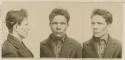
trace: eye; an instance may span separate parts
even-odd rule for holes
[[[97,22],[97,24],[101,25],[102,23],[101,22]]]
[[[57,24],[57,22],[52,22],[52,24]]]
[[[65,22],[61,22],[61,24],[67,24]]]

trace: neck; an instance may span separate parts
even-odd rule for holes
[[[57,40],[59,40],[65,38],[65,35],[64,35],[60,37],[58,37],[52,34],[52,38],[53,38]]]
[[[17,32],[13,32],[12,35],[15,37],[21,42],[23,38],[21,38]]]
[[[105,33],[105,34],[100,37],[100,39],[107,39],[108,35],[108,32]]]

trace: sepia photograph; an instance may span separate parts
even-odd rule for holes
[[[57,59],[62,60],[60,59],[65,60],[69,59],[74,60],[74,59],[81,60],[92,60],[90,59],[97,60],[113,60],[111,59],[118,60],[122,60],[123,58],[123,36],[123,16],[123,3],[121,2],[78,2],[50,1],[3,1],[2,3],[1,22],[2,33],[1,36],[2,36],[1,43],[1,58],[6,60],[13,59],[18,60],[16,59],[23,60],[23,59],[27,60],[31,59],[32,60],[53,60]]]

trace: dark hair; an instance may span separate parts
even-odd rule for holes
[[[52,21],[55,16],[60,15],[64,16],[67,20],[68,23],[70,19],[70,17],[68,11],[64,9],[58,8],[54,8],[56,9],[53,9],[49,16],[50,23]]]
[[[12,10],[8,11],[7,15],[6,16],[6,25],[9,31],[9,32],[13,32],[13,27],[15,24],[19,24],[19,26],[22,22],[24,18],[27,18],[27,13],[25,9],[20,9],[22,10]]]
[[[110,12],[104,9],[95,9],[92,14],[91,17],[92,19],[94,15],[98,15],[102,16],[105,20],[107,24],[111,24],[113,20],[112,15]]]

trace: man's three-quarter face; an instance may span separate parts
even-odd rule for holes
[[[109,25],[111,24],[107,24],[105,20],[102,16],[98,15],[95,15],[92,17],[91,24],[93,31],[93,36],[96,37],[101,37],[107,33],[109,28]]]
[[[50,23],[50,26],[53,33],[53,35],[56,35],[54,36],[59,38],[64,36],[67,28],[68,27],[68,23],[66,18],[62,15],[56,15]]]

